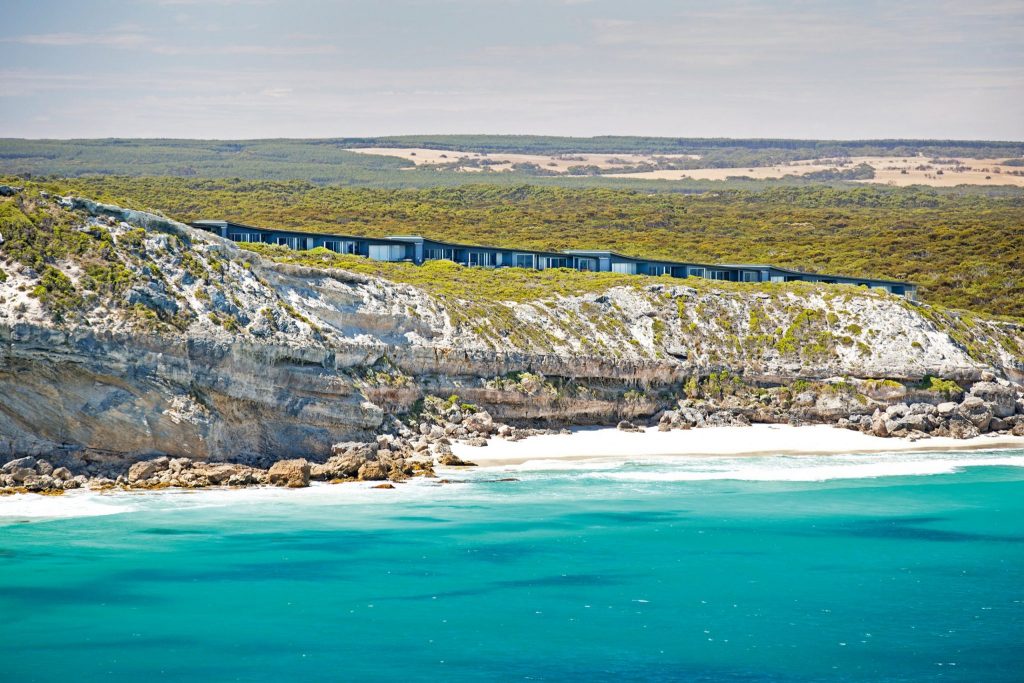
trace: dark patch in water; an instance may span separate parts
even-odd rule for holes
[[[153,595],[140,595],[127,588],[124,584],[104,580],[72,585],[29,585],[25,586],[9,585],[0,585],[0,601],[8,601],[17,607],[14,609],[26,609],[34,612],[47,609],[62,610],[76,606],[111,604],[156,605],[167,601],[163,598]]]
[[[405,515],[407,516],[399,516],[392,518],[396,521],[413,522],[444,523],[452,521],[447,519],[437,517],[427,516]]]
[[[283,581],[304,582],[336,581],[354,572],[335,563],[324,560],[298,561],[279,561],[275,558],[268,558],[267,562],[240,563],[224,566],[170,569],[150,568],[137,572],[123,572],[110,578],[115,581],[147,583],[198,583]]]
[[[937,542],[993,542],[1016,543],[1024,542],[1024,535],[1001,535],[928,528],[923,525],[946,521],[943,517],[922,517],[897,517],[863,520],[856,520],[819,530],[818,534],[842,535],[860,538],[930,541]]]
[[[563,515],[562,519],[572,523],[586,525],[596,525],[643,524],[676,521],[682,518],[682,511],[673,512],[657,511],[599,511],[597,512],[578,513]]]
[[[543,577],[500,581],[494,582],[492,585],[504,588],[580,586],[612,585],[620,581],[613,580],[601,575],[585,574],[567,574],[563,575],[554,575]]]
[[[466,549],[466,554],[472,559],[478,561],[501,565],[506,565],[536,554],[539,550],[535,545],[518,542],[510,542],[471,547]]]
[[[199,535],[209,534],[209,532],[204,530],[156,527],[154,528],[140,529],[135,533],[164,536],[176,536]]]
[[[374,598],[375,601],[431,600],[441,598],[472,597],[509,590],[515,590],[535,588],[561,588],[602,586],[618,584],[624,582],[619,578],[588,574],[567,574],[536,577],[532,578],[496,581],[476,587],[469,587],[450,590],[399,596],[386,596]]]
[[[269,546],[282,550],[301,552],[323,552],[333,554],[348,554],[383,545],[415,545],[419,542],[395,531],[361,531],[344,529],[319,531],[303,530],[292,533],[282,532],[237,533],[226,536],[224,540],[230,543],[244,545],[259,549]]]

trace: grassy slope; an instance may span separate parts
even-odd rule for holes
[[[225,218],[262,225],[344,233],[378,235],[416,233],[435,238],[474,243],[542,248],[610,248],[631,254],[710,262],[764,262],[822,272],[913,280],[921,285],[920,295],[925,301],[992,314],[1024,317],[1024,198],[936,193],[918,189],[859,188],[849,191],[824,188],[779,188],[758,192],[727,192],[692,196],[597,189],[470,186],[399,191],[324,187],[297,181],[190,180],[173,178],[84,178],[50,184],[53,191],[74,192],[138,208],[157,208],[178,219]]]

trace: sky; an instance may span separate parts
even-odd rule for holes
[[[878,137],[1024,140],[1024,0],[77,0],[3,0],[0,27],[0,137],[151,137],[206,138],[326,137],[453,133],[771,137],[849,139]]]

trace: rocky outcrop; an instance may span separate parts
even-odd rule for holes
[[[292,460],[281,460],[273,464],[267,472],[267,482],[272,485],[293,488],[300,488],[309,486],[311,468],[310,463],[304,459],[296,459]]]
[[[917,439],[933,436],[947,436],[959,439],[971,438],[986,433],[1018,434],[1024,421],[1024,410],[1018,411],[1018,391],[1008,384],[983,382],[975,385],[961,402],[944,402],[937,405],[929,403],[895,403],[884,408],[876,408],[871,415],[857,414],[839,420],[838,426],[864,431],[880,437],[909,437]]]

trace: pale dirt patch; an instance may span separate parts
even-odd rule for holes
[[[841,166],[837,163],[846,159],[804,160],[779,165],[762,167],[744,167],[657,171],[638,173],[604,174],[610,177],[677,180],[686,179],[724,180],[730,177],[747,177],[755,179],[777,179],[787,175],[804,175],[808,173],[836,168],[850,168],[861,163],[867,163],[875,169],[875,178],[856,182],[902,186],[919,184],[924,185],[950,187],[963,184],[980,185],[1011,185],[1024,187],[1024,167],[1003,166],[1002,160],[984,159],[958,159],[959,163],[935,163],[927,157],[850,157],[848,164]]]
[[[591,154],[577,153],[561,155],[546,155],[507,153],[481,153],[419,148],[352,148],[347,151],[365,154],[372,154],[399,157],[413,162],[418,166],[426,165],[447,164],[462,160],[488,160],[495,163],[489,167],[497,171],[510,170],[514,163],[532,163],[554,172],[567,173],[570,167],[590,165],[605,169],[628,166],[651,161],[655,158],[672,159],[700,159],[699,155],[673,154]],[[480,167],[468,166],[460,170],[469,171],[480,171]]]

